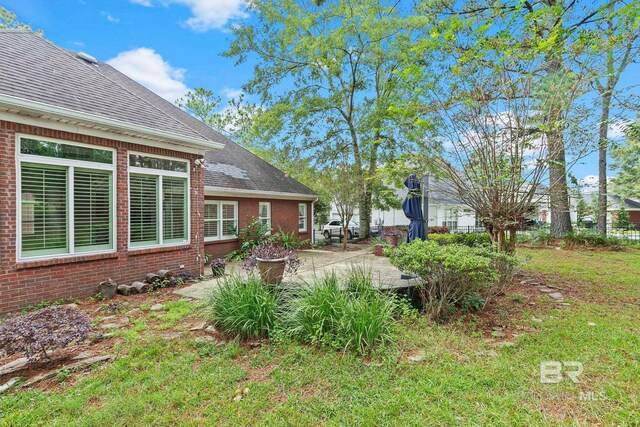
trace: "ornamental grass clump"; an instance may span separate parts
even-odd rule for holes
[[[342,283],[333,274],[320,278],[298,290],[295,294],[291,296],[283,313],[283,326],[289,335],[300,341],[357,353],[362,355],[370,353],[395,341],[395,322],[394,315],[397,311],[397,300],[391,296],[383,294],[373,288],[370,274],[364,268],[353,268]]]
[[[254,276],[245,279],[238,276],[234,276],[227,279],[217,288],[213,290],[209,303],[209,310],[212,321],[223,330],[241,337],[267,337],[276,327],[277,298],[259,278]]]
[[[9,319],[0,326],[0,349],[4,350],[8,355],[22,353],[30,360],[49,359],[48,352],[58,349],[64,349],[74,342],[78,343],[86,340],[91,326],[89,317],[78,309],[70,306],[50,306],[25,315]]]

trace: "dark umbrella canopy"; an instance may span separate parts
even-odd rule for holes
[[[402,204],[402,208],[405,215],[410,221],[408,230],[407,243],[417,239],[425,240],[424,220],[421,203],[421,187],[419,179],[413,173],[407,177],[404,183],[408,190],[407,196]]]

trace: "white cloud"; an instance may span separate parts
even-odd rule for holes
[[[221,92],[222,92],[223,96],[224,96],[229,99],[234,99],[240,97],[243,93],[244,92],[240,89],[228,88],[223,88]]]
[[[107,61],[107,63],[134,80],[171,102],[175,102],[179,98],[183,96],[189,89],[184,82],[185,70],[180,68],[174,68],[152,49],[143,47],[119,53],[116,57]]]
[[[115,17],[109,13],[104,11],[100,13],[106,20],[112,23],[119,23],[120,21],[120,19]]]
[[[166,5],[173,4],[181,5],[189,8],[192,16],[183,23],[194,31],[203,32],[213,29],[223,29],[229,21],[246,18],[248,15],[246,11],[247,4],[245,0],[130,0],[132,3],[148,7],[158,4]]]
[[[147,7],[152,7],[152,4],[150,0],[130,0],[130,2],[135,4]]]
[[[609,139],[615,140],[619,140],[625,137],[625,132],[626,128],[630,122],[626,120],[620,120],[613,122],[609,123],[608,135]]]

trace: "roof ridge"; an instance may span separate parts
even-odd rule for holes
[[[99,74],[104,78],[132,95],[142,101],[142,102],[156,110],[165,116],[176,120],[186,127],[199,135],[207,141],[211,140],[197,130],[189,126],[179,119],[168,114],[130,90],[107,76],[90,67],[92,71]],[[59,46],[44,37],[39,37],[43,40],[61,52],[74,60],[78,60],[77,56],[72,54],[70,50],[65,49]],[[118,70],[117,69],[102,61],[98,61],[98,63],[107,65],[134,82],[135,81]],[[35,35],[32,31],[31,33]]]
[[[208,141],[210,140],[198,130],[188,125],[178,118],[170,115],[162,110],[152,103],[149,102],[132,91],[105,75],[102,75],[107,79],[125,90],[133,95],[145,103],[161,113],[166,116],[172,118],[176,120],[186,127],[190,129]],[[98,61],[99,64],[108,66],[117,72],[140,85],[151,92],[155,93],[130,77],[125,74],[121,72],[116,68],[103,61]],[[158,95],[160,98],[179,109],[176,105],[168,101],[162,97]]]

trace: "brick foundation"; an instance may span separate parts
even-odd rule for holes
[[[96,294],[99,282],[111,278],[120,283],[127,283],[144,278],[147,273],[163,268],[179,271],[180,266],[184,264],[184,270],[200,275],[203,271],[202,256],[204,249],[202,232],[203,228],[204,188],[202,168],[194,166],[194,161],[200,156],[113,140],[0,121],[0,313],[5,313],[45,300],[53,300],[66,297],[86,297]],[[16,231],[16,133],[53,138],[115,148],[117,149],[117,169],[116,178],[117,200],[117,251],[113,253],[40,261],[16,262]],[[187,159],[191,160],[191,243],[183,246],[135,250],[128,250],[128,189],[127,150]]]

